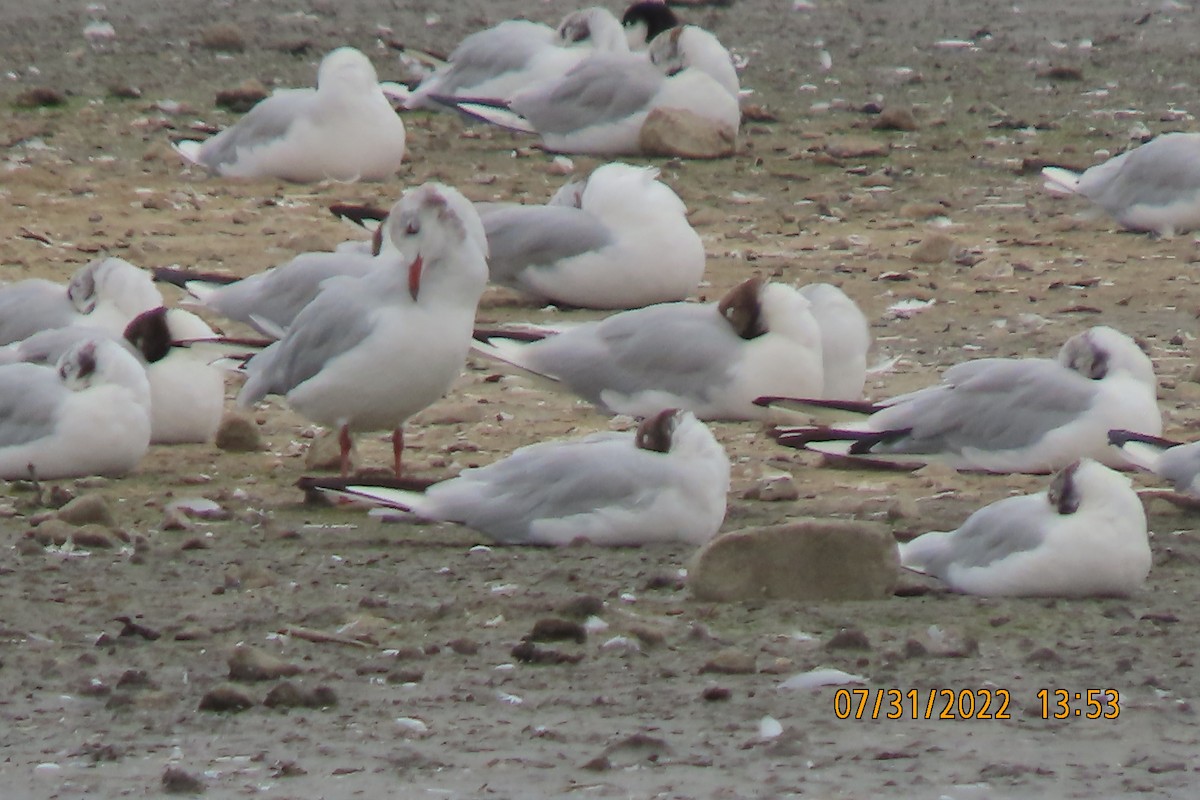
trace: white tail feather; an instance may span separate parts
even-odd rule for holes
[[[203,142],[191,140],[186,140],[172,143],[172,148],[176,152],[188,162],[199,166],[203,166],[199,154]]]
[[[1072,171],[1056,167],[1044,167],[1041,174],[1046,180],[1043,187],[1051,193],[1061,196],[1076,194],[1078,190],[1080,175]]]
[[[1145,442],[1130,440],[1119,446],[1122,453],[1135,467],[1153,473],[1157,473],[1160,465],[1161,455],[1165,448]]]
[[[506,108],[501,108],[468,102],[456,103],[456,108],[474,118],[516,132],[536,134],[536,130],[525,118]]]
[[[323,494],[340,499],[367,503],[373,505],[413,513],[420,515],[427,504],[424,494],[416,491],[384,487],[352,486],[341,489],[318,487]]]

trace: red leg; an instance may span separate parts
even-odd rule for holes
[[[340,461],[341,465],[341,477],[345,478],[349,476],[350,461],[351,439],[347,425],[342,425],[339,430]]]
[[[400,478],[402,474],[402,454],[404,443],[403,431],[401,427],[397,427],[393,432],[392,438],[394,462],[394,470],[396,478]]]

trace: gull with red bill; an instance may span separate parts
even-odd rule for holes
[[[456,190],[433,182],[406,192],[390,213],[384,231],[391,245],[377,265],[363,277],[326,280],[319,295],[300,312],[282,338],[245,363],[248,379],[237,399],[244,408],[271,394],[284,395],[291,407],[312,420],[338,428],[343,475],[348,472],[351,431],[392,430],[395,474],[400,475],[404,420],[440,398],[462,371],[471,340],[476,307],[487,282],[487,244],[483,226],[471,203]]]

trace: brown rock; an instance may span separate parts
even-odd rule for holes
[[[248,645],[237,645],[228,660],[229,678],[238,681],[256,681],[273,680],[298,674],[302,669],[298,666],[287,662],[271,654]]]
[[[933,264],[949,260],[958,248],[957,243],[950,237],[942,233],[934,232],[922,239],[910,254],[910,258],[914,263]]]
[[[718,652],[701,667],[700,673],[733,674],[753,674],[756,670],[756,660],[753,654],[734,648],[728,648]]]
[[[703,159],[727,157],[733,155],[737,132],[716,124],[688,110],[669,108],[656,108],[648,115],[639,134],[639,148],[644,155]]]
[[[222,684],[205,693],[199,703],[198,710],[218,712],[240,712],[255,706],[255,701],[245,692],[241,688],[226,684]]]
[[[201,779],[177,767],[168,767],[162,776],[161,783],[163,791],[172,794],[196,794],[203,793],[207,787]]]
[[[696,598],[711,601],[731,601],[770,598],[809,601],[826,600],[883,599],[891,596],[898,575],[899,561],[895,541],[888,529],[880,524],[837,520],[802,519],[785,524],[726,533],[711,541],[694,556],[689,567],[689,585]]]
[[[525,639],[536,642],[545,641],[573,640],[578,643],[584,643],[587,638],[587,633],[583,626],[576,621],[559,618],[544,618],[536,621],[530,633],[526,635]]]
[[[255,452],[263,449],[262,440],[257,425],[249,418],[243,415],[235,413],[226,413],[222,418],[215,437],[215,444],[219,449],[229,452]]]
[[[323,432],[314,439],[308,448],[305,458],[305,466],[307,470],[341,470],[341,457],[337,431],[330,430]],[[349,456],[350,462],[349,467],[352,471],[358,458],[356,448],[352,442]]]
[[[846,649],[857,650],[871,650],[871,645],[869,639],[861,629],[855,628],[843,628],[833,635],[825,645],[825,649],[830,650]]]
[[[79,528],[72,535],[72,539],[77,547],[95,549],[108,549],[118,546],[118,539],[106,528],[100,525],[90,524]]]
[[[886,156],[890,151],[890,146],[888,142],[861,136],[835,136],[828,139],[824,149],[827,154],[836,159],[875,157]]]
[[[19,94],[14,101],[14,105],[20,108],[32,108],[60,106],[66,104],[66,96],[59,90],[47,87],[33,87]]]
[[[947,206],[941,203],[935,202],[914,202],[902,205],[899,209],[899,215],[905,218],[912,219],[929,219],[946,215],[948,211]]]
[[[336,693],[329,687],[324,685],[313,688],[303,687],[289,681],[283,681],[272,688],[264,700],[263,705],[272,708],[289,708],[293,707],[310,708],[325,708],[337,705]]]
[[[911,108],[903,107],[887,107],[880,113],[873,127],[877,130],[914,131],[920,128]]]
[[[50,545],[61,546],[71,539],[78,527],[61,520],[52,518],[44,521],[25,535],[44,547]]]
[[[57,518],[67,523],[78,526],[96,524],[108,527],[115,527],[115,521],[105,499],[101,495],[89,494],[75,498],[64,505],[57,512]]]
[[[256,104],[267,97],[268,93],[262,83],[254,79],[249,79],[236,88],[218,91],[215,97],[215,105],[220,108],[224,108],[237,113],[246,113]]]
[[[245,40],[239,28],[231,23],[218,23],[209,26],[201,32],[198,44],[205,49],[221,52],[241,52],[245,50],[246,46]]]

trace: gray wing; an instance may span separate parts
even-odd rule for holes
[[[1038,548],[1045,538],[1045,524],[1049,515],[1053,513],[1044,493],[1008,498],[989,505],[973,513],[954,534],[949,545],[941,554],[930,559],[926,565],[928,573],[943,578],[951,565],[963,567],[984,567],[1013,555]]]
[[[585,399],[600,406],[601,391],[610,390],[625,394],[656,389],[706,401],[712,389],[724,383],[741,353],[742,341],[721,317],[713,304],[668,303],[616,314],[596,323],[585,324],[527,346],[523,352],[523,362],[530,368],[556,377]]]
[[[227,317],[257,326],[253,318],[264,319],[285,330],[290,327],[300,311],[316,297],[326,279],[337,276],[361,277],[374,266],[375,260],[369,253],[336,252],[332,253],[304,253],[282,265],[213,291],[204,300],[205,305]]]
[[[521,448],[507,458],[483,468],[468,470],[461,476],[432,487],[426,492],[440,518],[456,521],[488,534],[501,543],[520,543],[528,541],[530,526],[537,520],[562,518],[618,504],[634,509],[643,508],[653,501],[653,488],[661,483],[659,464],[634,449],[629,434],[604,434],[573,442],[551,442]]]
[[[1086,171],[1080,180],[1080,192],[1111,213],[1117,213],[1135,205],[1162,206],[1196,194],[1200,181],[1200,134],[1166,134],[1148,143],[1111,159]]]
[[[371,313],[375,308],[370,299],[357,289],[358,279],[334,280],[310,303],[301,310],[284,337],[251,359],[246,366],[248,379],[238,396],[239,405],[250,405],[268,394],[286,394],[321,371],[327,362],[353,348],[372,333]]]
[[[80,316],[70,302],[64,287],[51,281],[39,279],[29,279],[0,288],[0,345],[18,342],[42,330],[69,325]]]
[[[520,288],[519,275],[526,268],[549,267],[562,260],[605,247],[615,240],[607,226],[585,211],[563,206],[517,206],[489,211],[483,218],[490,251],[489,265],[492,282]]]
[[[582,62],[560,79],[542,84],[512,98],[510,109],[526,118],[540,134],[564,134],[594,125],[617,121],[644,109],[658,92],[665,77],[647,60],[627,54],[596,53]]]
[[[1089,408],[1095,397],[1094,382],[1047,359],[985,359],[956,366],[944,374],[944,383],[898,398],[871,418],[871,429],[895,431],[911,429],[907,435],[874,446],[874,452],[913,453],[959,452],[968,447],[989,450],[1002,450],[1025,447],[1038,441],[1047,433],[1072,421]]]
[[[292,125],[314,102],[317,92],[311,88],[279,90],[259,103],[233,125],[205,142],[199,150],[200,161],[207,167],[215,171],[226,165],[238,161],[239,149],[259,147],[284,136]]]
[[[107,339],[117,339],[106,330],[85,326],[70,326],[49,330],[41,331],[25,339],[16,345],[19,360],[28,363],[53,366],[64,352],[79,342],[86,340]],[[132,348],[127,340],[120,337],[119,341],[133,354]]]
[[[54,431],[60,406],[67,391],[62,384],[55,369],[44,366],[22,363],[5,366],[0,370],[0,447],[19,446],[51,435]]]
[[[509,20],[494,27],[466,36],[451,54],[448,65],[427,79],[427,83],[435,85],[437,93],[451,95],[461,90],[470,88],[507,72],[522,70],[539,50],[551,45],[555,32],[543,24],[520,20]]]

